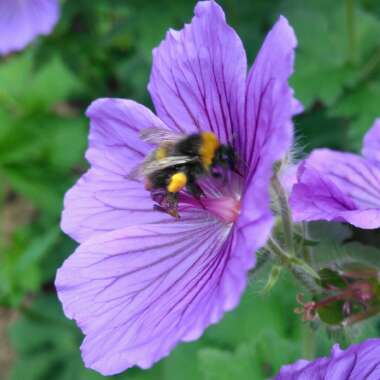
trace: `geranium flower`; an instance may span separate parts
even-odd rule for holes
[[[320,149],[313,151],[309,157],[301,164],[298,170],[298,180],[293,189],[290,201],[295,221],[305,221],[322,220],[347,222],[359,228],[372,229],[380,227],[380,120],[379,118],[367,133],[364,139],[364,144],[361,156],[349,153],[338,152],[327,149]]]
[[[153,52],[153,65],[149,88],[158,116],[132,100],[114,99],[97,99],[86,112],[92,123],[86,157],[92,167],[66,195],[62,220],[62,229],[82,244],[57,273],[56,286],[65,314],[76,321],[86,336],[81,348],[86,365],[106,375],[115,374],[135,365],[146,368],[168,354],[178,342],[196,340],[209,324],[218,322],[225,312],[236,307],[246,286],[248,270],[255,265],[255,251],[265,244],[274,222],[270,208],[269,187],[273,163],[282,158],[292,143],[292,114],[300,109],[287,82],[292,72],[296,39],[286,19],[281,17],[267,37],[252,68],[247,75],[246,55],[241,41],[235,31],[226,23],[223,11],[214,1],[204,1],[197,4],[192,22],[180,31],[169,30],[165,40]],[[225,180],[206,178],[202,180],[203,192],[202,205],[186,193],[181,194],[179,208],[180,220],[153,209],[153,202],[143,183],[128,179],[129,173],[154,148],[140,140],[139,131],[152,126],[186,134],[212,130],[222,143],[231,143],[241,160],[240,176],[231,172]]]
[[[345,351],[341,350],[337,344],[333,348],[330,357],[319,358],[313,361],[300,360],[293,364],[284,366],[273,380],[317,380],[321,379],[342,380],[378,380],[380,377],[380,339],[370,339],[358,344],[352,345]]]
[[[35,38],[39,35],[47,35],[51,33],[59,17],[59,0],[0,0],[0,55],[5,55],[15,51],[21,50]]]

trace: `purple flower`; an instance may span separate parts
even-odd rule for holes
[[[59,17],[59,0],[0,0],[0,55],[5,55],[15,51],[21,50],[37,36],[50,34]]]
[[[254,65],[247,75],[246,55],[242,43],[234,30],[226,23],[223,11],[214,1],[204,1],[197,4],[192,22],[180,31],[169,30],[165,39],[153,53],[153,65],[149,88],[158,116],[132,100],[114,99],[98,99],[88,108],[87,115],[92,121],[86,157],[92,167],[65,196],[62,229],[82,244],[57,273],[56,286],[66,315],[76,321],[86,336],[81,348],[86,365],[106,375],[115,374],[135,365],[146,369],[168,354],[178,342],[196,340],[209,324],[218,322],[225,312],[236,307],[246,286],[248,270],[256,264],[254,252],[265,244],[273,224],[269,195],[269,185],[274,162],[282,158],[292,143],[292,115],[300,109],[287,80],[292,72],[296,39],[286,19],[281,17],[267,37]],[[203,131],[213,131],[222,143],[231,143],[243,163],[239,169],[242,176],[230,172],[225,180],[202,178],[202,188],[206,195],[202,200],[203,206],[185,192],[181,193],[179,206],[180,220],[153,209],[152,199],[142,183],[127,179],[130,172],[153,148],[140,139],[139,131],[152,127],[165,128],[178,133],[188,134]]]
[[[380,227],[380,118],[367,133],[364,139],[364,144],[361,156],[349,153],[343,153],[325,149],[314,150],[309,157],[301,164],[298,170],[298,182],[293,188],[290,201],[295,221],[306,221],[321,220],[346,222],[361,228],[372,229]]]
[[[333,348],[330,357],[325,357],[317,359],[311,362],[306,360],[300,360],[293,364],[289,365],[283,366],[279,373],[273,380],[320,380],[324,379],[335,380],[376,380],[380,379],[380,339],[369,339],[360,344],[352,345],[345,351],[341,350],[337,344]]]

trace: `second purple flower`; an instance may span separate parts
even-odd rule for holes
[[[367,229],[380,228],[380,120],[377,120],[365,136],[363,145],[362,156],[350,153],[333,151],[328,149],[316,149],[306,160],[300,164],[298,171],[298,179],[293,189],[290,201],[295,221],[308,221],[321,220],[347,222],[357,227]]]

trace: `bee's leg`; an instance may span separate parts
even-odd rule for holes
[[[191,194],[193,196],[197,199],[200,199],[201,196],[207,197],[200,185],[195,182],[190,182],[192,183],[187,184],[186,188]]]
[[[160,204],[154,204],[153,206],[153,210],[166,213],[175,218],[178,220],[180,217],[178,211],[178,200],[175,198],[173,198],[173,193],[168,193]]]
[[[172,193],[168,192],[165,199],[165,208],[167,213],[172,216],[178,220],[180,217],[178,211],[178,205],[179,197],[178,193]]]
[[[164,201],[166,197],[166,190],[164,189],[154,189],[150,192],[151,198],[151,199],[159,205],[161,205]]]
[[[196,182],[192,182],[187,185],[187,189],[193,196],[199,202],[203,209],[205,209],[205,207],[202,202],[201,197],[202,196],[206,197],[206,195],[200,185]]]
[[[167,213],[167,210],[163,207],[157,204],[154,204],[153,206],[153,210],[156,211]]]
[[[151,199],[157,203],[153,205],[153,210],[166,213],[178,219],[179,219],[178,208],[178,193],[172,193],[168,192],[164,189],[154,189],[151,193]]]

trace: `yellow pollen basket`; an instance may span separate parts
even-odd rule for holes
[[[166,157],[167,155],[167,149],[164,147],[159,147],[156,149],[155,156],[156,160],[160,160]]]
[[[169,183],[167,187],[167,191],[171,193],[176,193],[180,191],[186,186],[187,182],[187,178],[186,174],[182,172],[179,172],[171,176]]]
[[[201,146],[199,152],[203,166],[207,171],[212,163],[216,150],[219,148],[220,144],[217,138],[214,133],[210,132],[205,132],[201,133]]]

